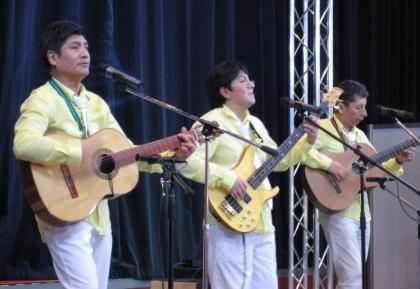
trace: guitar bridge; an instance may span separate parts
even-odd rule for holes
[[[337,180],[332,174],[328,174],[328,178],[331,184],[334,188],[335,190],[338,194],[342,193],[342,191]]]
[[[235,198],[230,195],[226,196],[222,203],[219,206],[220,209],[230,218],[234,217],[235,216],[240,212],[241,212],[243,208],[242,207]]]
[[[65,164],[61,164],[60,167],[65,181],[69,190],[70,194],[72,198],[77,198],[79,195],[77,190],[72,176],[69,167]]]
[[[219,205],[219,207],[225,214],[226,215],[230,218],[231,218],[238,214],[237,213],[229,203],[225,200]]]

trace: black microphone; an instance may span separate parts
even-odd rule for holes
[[[323,110],[321,107],[317,107],[303,102],[294,100],[284,97],[282,98],[280,98],[280,103],[285,107],[295,108],[298,110],[302,110],[318,114],[320,114],[324,111]]]
[[[145,84],[141,81],[115,68],[109,65],[109,64],[102,63],[100,64],[99,65],[99,69],[100,73],[104,76],[112,79],[117,82],[117,83],[128,87],[132,89],[137,89],[144,85]]]
[[[400,117],[408,119],[414,118],[414,114],[415,113],[402,110],[399,110],[383,106],[379,105],[375,105],[374,108],[380,112],[378,113],[394,117]]]
[[[393,178],[385,177],[367,177],[366,180],[368,182],[378,182],[380,183],[388,181],[392,181],[394,180]]]

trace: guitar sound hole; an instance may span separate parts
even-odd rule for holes
[[[99,149],[93,153],[93,160],[92,165],[97,176],[102,179],[107,180],[114,178],[118,173],[118,167],[117,167],[112,155],[112,151],[109,150],[105,148],[100,148],[102,149]]]
[[[111,156],[105,154],[101,154],[99,157],[99,163],[100,161],[99,168],[100,172],[104,174],[110,174],[114,171],[115,167],[115,163]]]

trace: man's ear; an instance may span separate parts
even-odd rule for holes
[[[56,66],[57,62],[57,61],[58,56],[57,53],[52,50],[48,50],[47,54],[47,58],[51,66]]]
[[[230,90],[228,88],[224,87],[220,87],[219,91],[220,95],[222,95],[226,100],[230,99]]]
[[[345,105],[343,105],[345,104],[341,101],[337,103],[338,108],[338,112],[341,113],[343,113]]]

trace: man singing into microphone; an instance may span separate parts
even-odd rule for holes
[[[332,253],[335,272],[338,278],[338,289],[362,289],[361,251],[360,222],[361,201],[360,193],[348,207],[336,214],[327,214],[320,211],[319,220]],[[363,143],[371,145],[366,135],[357,126],[367,115],[366,107],[368,92],[363,84],[353,80],[344,80],[336,86],[342,91],[337,104],[338,109],[331,119],[324,119],[320,121],[320,125],[349,145],[355,145],[359,143]],[[344,152],[346,148],[342,144],[328,136],[325,132],[319,131],[314,147],[310,152],[304,162],[311,167],[327,170],[335,176],[338,181],[344,180],[351,173],[341,163],[318,152],[323,151],[337,153]],[[383,164],[387,168],[402,175],[402,164],[412,159],[415,151],[415,147],[410,147],[395,158]],[[366,248],[368,249],[370,236],[370,216],[367,196],[364,197],[367,223],[366,230]],[[366,251],[366,259],[368,250]]]
[[[15,126],[14,153],[18,159],[35,163],[46,164],[79,163],[88,156],[83,154],[81,141],[72,139],[68,141],[59,141],[48,138],[47,134],[60,133],[79,138],[85,138],[104,128],[111,128],[122,132],[105,101],[97,95],[87,90],[80,82],[89,74],[90,62],[90,55],[87,42],[83,34],[83,28],[73,23],[64,21],[50,23],[44,30],[41,37],[41,55],[51,75],[51,79],[39,88],[35,89],[21,106],[21,114]],[[52,256],[55,271],[62,285],[67,289],[107,289],[112,244],[111,227],[107,200],[102,200],[91,214],[83,220],[61,227],[45,223],[37,218],[37,222],[42,238],[46,243]],[[176,158],[182,160],[189,156],[195,149],[195,140],[182,128],[179,138],[182,146],[174,153]],[[139,169],[148,172],[159,172],[161,167],[139,163]]]

